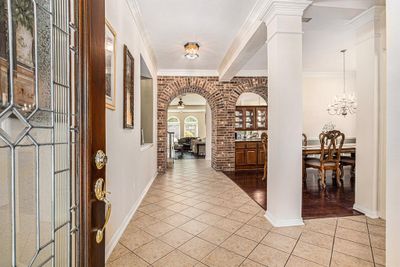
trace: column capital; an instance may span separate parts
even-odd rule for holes
[[[263,19],[268,27],[268,25],[271,22],[274,17],[278,15],[295,16],[302,16],[304,11],[312,2],[313,1],[305,0],[267,0],[265,6],[264,18]]]

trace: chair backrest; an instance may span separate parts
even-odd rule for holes
[[[328,132],[322,133],[320,134],[321,154],[320,158],[321,162],[333,162],[337,163],[341,160],[340,159],[341,152],[345,138],[344,134],[337,130],[333,130]]]
[[[307,146],[308,142],[306,134],[303,133],[302,136],[303,140],[302,138],[302,146]]]

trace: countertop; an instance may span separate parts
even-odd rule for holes
[[[236,139],[235,142],[261,142],[261,138],[249,138],[247,139]]]

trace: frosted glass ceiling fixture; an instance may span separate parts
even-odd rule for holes
[[[199,57],[198,50],[199,52],[199,47],[200,47],[198,43],[194,42],[189,42],[184,45],[185,51],[186,52],[185,57],[191,60],[195,59]]]
[[[344,117],[349,114],[355,114],[356,112],[357,107],[356,98],[354,93],[346,94],[346,78],[345,61],[345,57],[346,49],[340,51],[343,55],[343,93],[340,95],[336,95],[332,103],[328,106],[327,110],[330,115],[341,115]]]
[[[180,100],[179,100],[177,108],[180,109],[184,109],[185,107],[185,106],[182,100],[182,97],[180,97]]]

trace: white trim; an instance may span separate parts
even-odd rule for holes
[[[221,75],[220,79],[224,81],[225,79],[223,78],[228,70],[246,47],[252,38],[258,31],[264,29],[259,27],[263,25],[261,24],[267,25],[270,20],[277,14],[302,16],[305,8],[312,3],[312,1],[304,0],[297,1],[289,0],[282,1],[278,0],[258,0],[253,7],[247,18],[245,20],[227,51],[223,59],[218,68],[218,70]]]
[[[373,211],[363,207],[360,205],[356,203],[353,205],[353,209],[365,214],[367,217],[374,218],[379,218],[379,214],[378,211]]]
[[[127,215],[120,226],[114,234],[108,243],[108,244],[105,249],[105,259],[106,263],[113,250],[117,244],[132,218],[135,213],[140,205],[151,186],[158,174],[156,171],[153,177],[146,186],[141,195],[140,198],[136,201]]]
[[[386,7],[377,5],[371,7],[355,17],[348,22],[347,25],[356,28],[360,27],[368,23],[369,22],[379,19],[381,15],[384,11]]]
[[[153,50],[150,45],[149,38],[142,21],[142,17],[141,13],[137,0],[126,0],[127,3],[130,10],[135,23],[139,32],[139,37],[141,38],[147,53],[150,58],[151,61],[154,69],[157,65],[157,61]]]
[[[264,216],[274,227],[280,227],[299,226],[303,226],[304,224],[303,220],[302,218],[294,219],[288,219],[280,220],[282,219],[277,219],[268,211],[267,210]]]
[[[254,70],[250,70],[242,69],[235,75],[238,77],[263,77],[268,76],[268,71],[265,69]],[[267,67],[266,65],[265,67]]]
[[[157,73],[158,76],[218,76],[218,72],[217,70],[201,69],[159,69]]]

